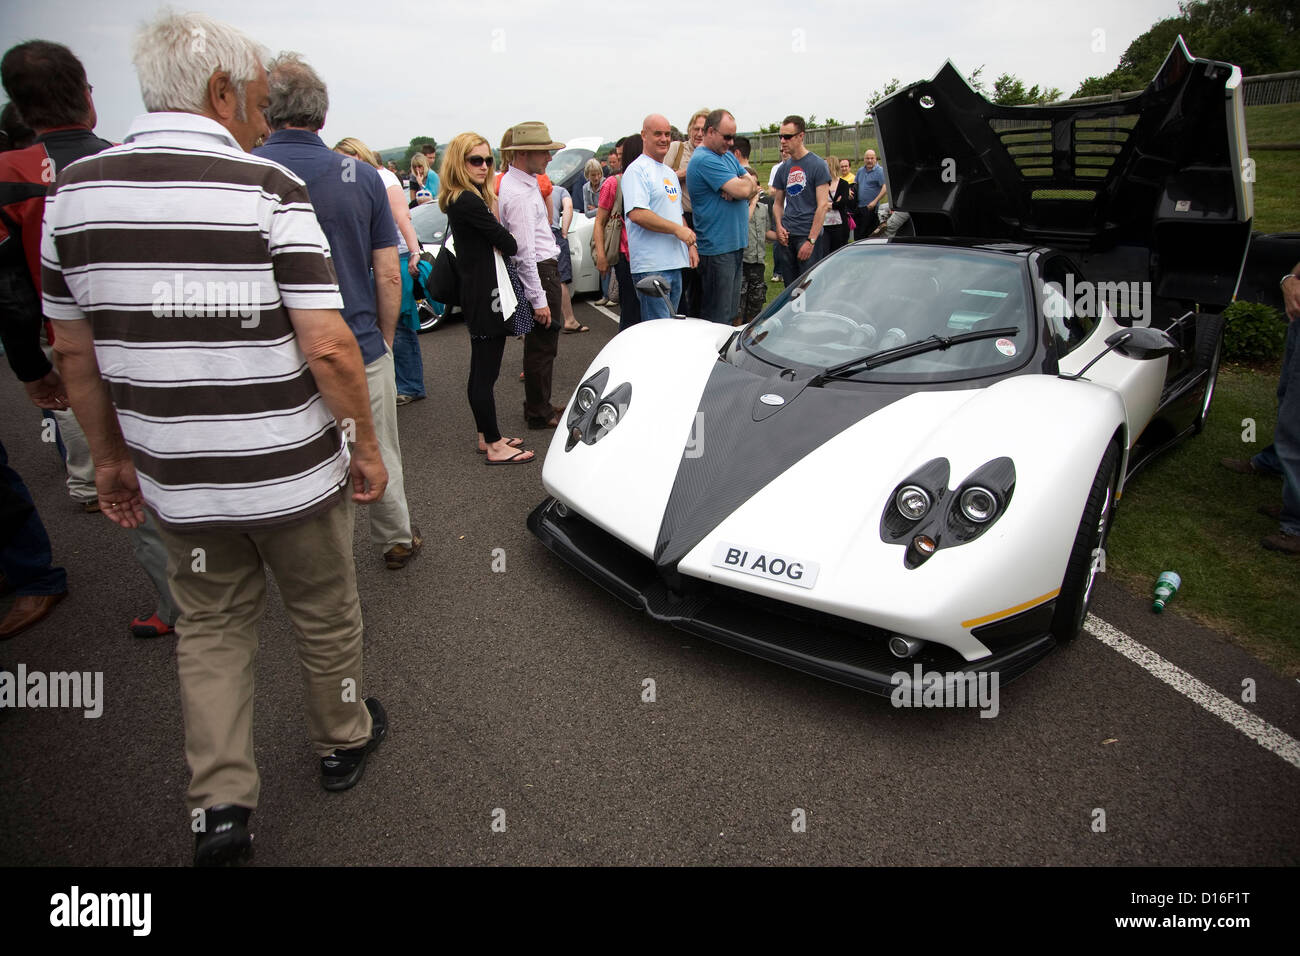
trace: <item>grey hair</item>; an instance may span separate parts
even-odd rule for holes
[[[146,25],[134,40],[132,59],[137,71],[145,107],[149,112],[172,111],[204,114],[208,106],[208,85],[213,74],[222,70],[229,75],[237,100],[237,119],[247,120],[244,107],[247,85],[257,78],[269,54],[267,50],[237,29],[199,13],[177,13],[165,11],[154,21]]]
[[[324,125],[329,103],[326,85],[312,67],[303,61],[300,54],[293,52],[281,52],[268,66],[269,92],[269,105],[266,111],[268,123],[274,131],[290,126],[303,127],[318,132]]]
[[[586,162],[584,166],[584,177],[589,179],[592,173],[603,175],[603,169],[599,160],[593,157]]]

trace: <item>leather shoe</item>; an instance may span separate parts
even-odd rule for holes
[[[1227,470],[1241,474],[1274,476],[1278,473],[1271,470],[1260,468],[1255,465],[1252,459],[1222,458],[1219,463]]]
[[[384,554],[386,567],[391,570],[399,570],[405,567],[408,562],[419,553],[422,547],[422,538],[418,526],[412,525],[412,540],[409,546],[400,544],[396,545]]]
[[[205,830],[195,834],[194,867],[210,867],[234,865],[252,860],[253,855],[252,836],[248,831],[248,822],[251,812],[250,808],[231,804],[220,804],[207,809],[203,812]]]
[[[6,640],[13,637],[42,620],[49,614],[57,603],[67,596],[67,591],[51,595],[18,595],[4,620],[0,622],[0,640]]]
[[[388,732],[388,720],[386,712],[376,697],[368,697],[364,702],[372,717],[372,736],[367,743],[358,747],[336,749],[331,755],[321,758],[321,779],[323,788],[328,791],[342,791],[353,787],[361,778],[368,755],[379,747]]]
[[[1292,535],[1281,531],[1261,539],[1261,545],[1266,549],[1294,555],[1300,555],[1300,535]]]
[[[556,428],[561,420],[562,412],[556,412],[549,419],[533,418],[528,418],[526,422],[528,429],[538,430]]]

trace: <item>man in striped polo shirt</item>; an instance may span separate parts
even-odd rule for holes
[[[307,693],[308,727],[328,791],[350,788],[387,730],[387,717],[375,697],[362,701],[362,627],[352,550],[353,503],[379,500],[388,482],[370,415],[364,368],[355,339],[338,311],[342,304],[326,244],[303,182],[275,163],[246,153],[267,133],[265,52],[239,31],[201,15],[165,13],[138,36],[134,56],[147,113],[135,120],[121,145],[63,168],[46,208],[41,250],[45,313],[59,323],[56,347],[71,403],[90,440],[100,501],[111,518],[125,527],[139,526],[147,506],[161,524],[174,596],[181,609],[177,645],[197,865],[238,861],[252,855],[247,819],[260,794],[252,741],[253,662],[266,590],[263,563],[271,567],[294,625]]]

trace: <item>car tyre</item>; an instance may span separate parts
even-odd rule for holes
[[[419,334],[431,331],[439,327],[447,313],[442,316],[437,315],[426,300],[417,300],[417,311],[419,322]]]
[[[1112,441],[1104,454],[1089,492],[1068,562],[1051,625],[1051,633],[1060,642],[1069,641],[1079,633],[1086,618],[1093,594],[1097,575],[1104,564],[1104,547],[1115,510],[1115,492],[1119,476],[1120,448],[1118,441]]]
[[[1201,433],[1208,418],[1221,361],[1225,321],[1222,315],[1204,315],[1199,317],[1196,330],[1194,370],[1207,372],[1200,410],[1192,430],[1194,435]]]

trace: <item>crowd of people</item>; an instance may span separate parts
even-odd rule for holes
[[[62,442],[71,496],[133,534],[135,555],[157,590],[156,608],[129,626],[141,638],[175,633],[190,780],[186,801],[207,823],[195,835],[195,864],[221,864],[246,859],[260,783],[252,745],[253,661],[269,566],[294,626],[307,687],[308,728],[326,791],[353,787],[387,732],[388,716],[377,698],[339,694],[340,686],[362,687],[362,625],[352,545],[355,504],[367,504],[371,540],[389,570],[405,568],[423,546],[404,493],[397,408],[425,397],[414,286],[450,288],[464,314],[472,348],[466,391],[484,461],[492,466],[529,464],[537,455],[499,427],[494,391],[508,337],[523,336],[524,419],[529,430],[557,428],[565,407],[553,400],[553,368],[562,331],[580,332],[569,298],[568,232],[575,203],[544,177],[555,143],[545,123],[518,122],[500,140],[501,172],[495,177],[491,141],[469,130],[450,140],[439,171],[432,146],[411,158],[408,185],[362,140],[348,136],[330,147],[320,137],[329,106],[326,83],[298,53],[272,58],[245,33],[203,15],[164,13],[139,34],[132,53],[146,109],[117,146],[97,137],[93,91],[80,60],[65,46],[35,39],[8,50],[0,67],[11,104],[0,121],[0,329],[9,363]],[[792,114],[780,124],[781,160],[764,191],[730,111],[701,109],[678,142],[667,118],[655,113],[584,171],[583,208],[594,219],[593,254],[602,278],[601,304],[618,303],[621,328],[683,312],[719,323],[747,322],[764,306],[766,242],[774,243],[776,271],[787,285],[845,242],[897,225],[878,221],[887,193],[883,171],[870,149],[856,173],[847,159],[818,157],[805,146],[805,121]],[[48,616],[68,589],[28,490],[0,446],[0,568],[18,597],[0,627],[0,638],[13,637]],[[433,264],[422,255],[409,210],[432,201],[448,216],[448,241]]]

